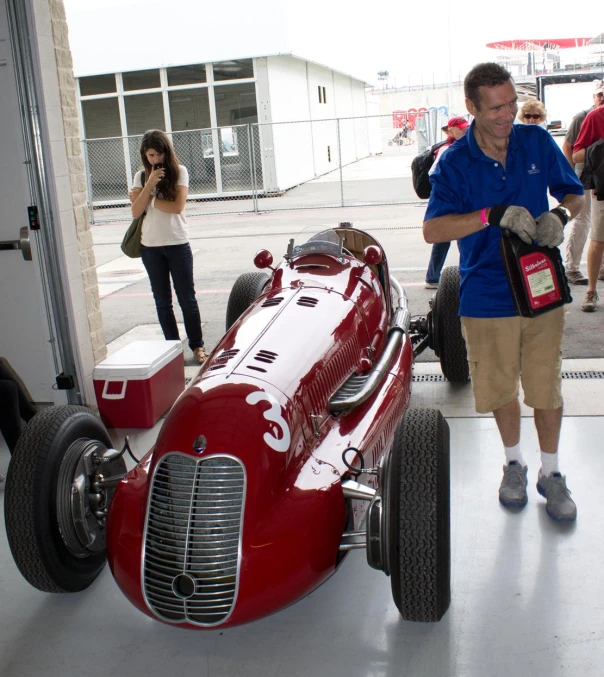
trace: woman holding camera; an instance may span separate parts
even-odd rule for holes
[[[193,274],[193,257],[188,238],[187,225],[184,212],[188,190],[189,176],[186,167],[180,165],[169,138],[163,131],[151,130],[144,134],[139,151],[145,169],[135,175],[131,194],[133,219],[146,212],[142,227],[142,260],[149,277],[160,324],[166,340],[180,340],[172,303],[171,278],[182,313],[189,345],[197,362],[202,365],[208,357],[204,347],[199,309],[195,294]]]

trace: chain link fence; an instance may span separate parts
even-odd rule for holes
[[[410,166],[413,159],[424,147],[443,138],[440,128],[446,121],[446,115],[439,108],[427,112],[416,120],[416,128],[403,136],[392,115],[384,115],[264,124],[257,123],[217,128],[171,132],[170,136],[179,160],[189,170],[190,182],[186,212],[188,216],[311,208],[413,203],[419,201],[412,188]],[[130,219],[128,195],[134,175],[142,166],[139,150],[142,135],[121,138],[91,139],[83,141],[87,175],[91,223]]]
[[[418,147],[418,151],[422,152],[442,139],[442,127],[447,125],[449,117],[446,107],[428,109],[416,122],[416,128]]]

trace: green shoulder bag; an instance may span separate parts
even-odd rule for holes
[[[141,216],[133,219],[125,234],[121,244],[121,249],[124,254],[131,258],[141,258],[141,249],[142,227],[145,214],[144,212]],[[143,169],[141,178],[143,187],[146,180],[146,173]]]

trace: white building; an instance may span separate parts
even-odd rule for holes
[[[141,136],[147,129],[158,128],[171,133],[177,155],[190,172],[189,197],[235,197],[249,194],[253,190],[263,194],[278,194],[294,186],[380,151],[379,122],[366,117],[378,114],[377,105],[368,100],[365,82],[322,65],[291,55],[275,55],[154,68],[107,74],[82,75],[77,79],[79,103],[90,179],[89,188],[94,205],[123,202],[135,171],[140,166],[139,145]]]

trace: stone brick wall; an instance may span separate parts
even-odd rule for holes
[[[65,141],[69,170],[80,260],[94,361],[96,365],[105,358],[107,353],[103,330],[92,236],[87,205],[85,165],[82,155],[72,58],[68,38],[68,30],[63,0],[47,0],[51,15],[57,72],[59,83]]]

